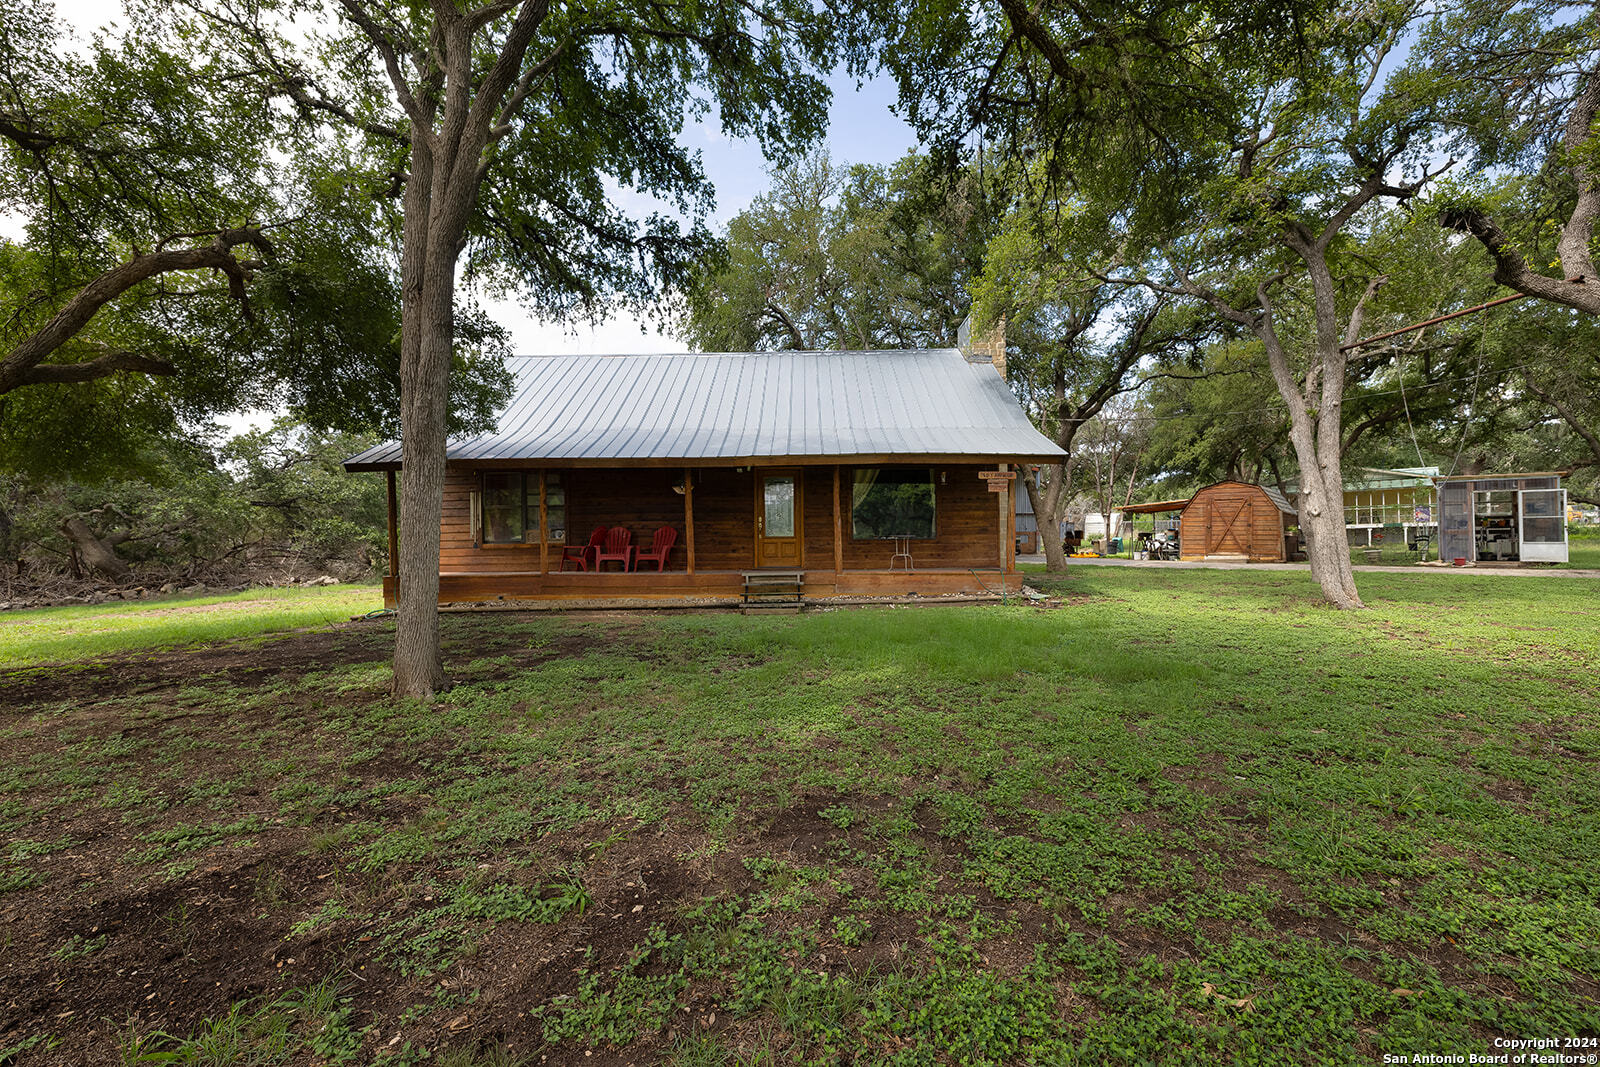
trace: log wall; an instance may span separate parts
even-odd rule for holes
[[[683,474],[682,467],[565,468],[567,544],[584,544],[594,526],[625,526],[633,531],[635,544],[647,544],[657,526],[670,525],[680,534],[668,563],[668,571],[686,571],[685,498],[672,490]],[[935,466],[935,537],[910,543],[916,569],[992,569],[1003,566],[996,494],[989,493],[977,473],[993,466]],[[696,571],[744,571],[754,566],[755,476],[751,469],[709,468],[692,470]],[[474,545],[470,501],[479,484],[475,470],[450,469],[446,478],[441,549],[441,574],[500,576],[540,572],[539,545]],[[833,573],[835,565],[834,467],[813,465],[802,469],[802,529],[805,571]],[[893,542],[852,538],[850,522],[852,468],[839,470],[843,570],[868,572],[887,570]],[[560,567],[560,546],[551,545],[547,566],[552,573]]]

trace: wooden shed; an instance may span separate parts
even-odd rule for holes
[[[1277,490],[1255,484],[1223,480],[1199,490],[1183,508],[1180,518],[1180,557],[1185,560],[1247,560],[1253,562],[1285,562],[1298,554],[1299,545],[1297,509]]]

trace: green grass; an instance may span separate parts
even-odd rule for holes
[[[30,609],[0,613],[0,665],[17,666],[91,658],[128,651],[190,645],[252,636],[337,622],[382,607],[382,590],[372,585],[341,585],[315,588],[263,588],[227,595]]]
[[[1562,567],[1570,569],[1589,569],[1600,570],[1600,531],[1592,527],[1583,528],[1569,527],[1569,562]]]
[[[260,999],[215,1005],[126,1046],[165,1054],[207,1040],[301,1056],[324,1029],[355,1062],[580,1062],[586,1057],[665,1063],[1361,1064],[1389,1055],[1489,1053],[1494,1037],[1572,1037],[1600,1031],[1600,628],[1594,580],[1424,572],[1357,576],[1370,610],[1345,614],[1321,607],[1306,573],[1079,567],[1065,578],[1035,577],[1065,605],[842,611],[792,616],[447,616],[442,625],[455,687],[430,706],[387,697],[384,636],[292,679],[236,685],[177,678],[165,692],[104,693],[86,706],[43,704],[0,721],[16,756],[0,774],[0,830],[9,841],[7,906],[137,886],[168,901],[90,950],[82,937],[16,942],[60,969],[61,996],[142,967],[132,998],[170,973],[210,984],[199,953],[232,935],[188,879],[214,869],[240,910],[227,920],[280,946],[249,983]],[[281,998],[327,976],[282,963],[308,957],[342,966],[341,998],[307,1010]],[[110,857],[81,885],[84,852]]]

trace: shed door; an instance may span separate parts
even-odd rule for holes
[[[1253,514],[1252,502],[1249,498],[1232,500],[1222,498],[1213,501],[1208,510],[1206,546],[1206,555],[1228,555],[1232,554],[1249,555]]]
[[[1524,562],[1568,562],[1565,495],[1565,489],[1543,490],[1524,490],[1520,492],[1520,559]]]
[[[796,469],[765,469],[757,471],[756,488],[756,528],[755,561],[757,567],[801,567],[801,527],[800,472]]]

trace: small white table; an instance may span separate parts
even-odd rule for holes
[[[889,567],[891,571],[896,570],[896,561],[904,560],[904,569],[908,572],[914,571],[914,563],[910,548],[911,536],[897,536],[893,538],[895,545]]]

